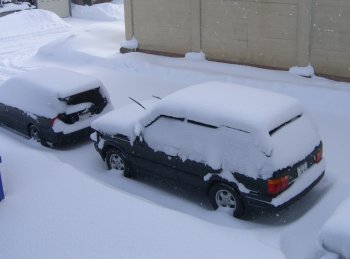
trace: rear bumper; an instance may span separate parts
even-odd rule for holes
[[[288,189],[277,196],[273,198],[267,199],[260,196],[249,195],[249,194],[243,196],[246,207],[253,209],[272,210],[277,211],[285,208],[289,206],[295,202],[300,199],[309,192],[312,188],[316,186],[318,182],[322,179],[325,173],[325,163],[324,158],[319,164],[315,164],[310,168],[291,185]]]
[[[88,137],[93,131],[90,127],[87,127],[71,133],[67,134],[61,133],[63,132],[57,133],[52,132],[52,133],[44,139],[48,140],[46,141],[53,144],[54,145],[67,145],[75,143],[83,139],[87,139]]]

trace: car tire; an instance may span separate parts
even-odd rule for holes
[[[132,176],[131,169],[131,168],[128,161],[127,161],[126,157],[123,153],[118,150],[114,148],[109,148],[106,154],[106,163],[109,170],[115,169],[118,170],[122,171],[124,176],[129,178]]]
[[[215,210],[219,208],[219,207],[232,209],[232,213],[233,217],[237,218],[241,218],[244,214],[245,213],[243,203],[241,198],[238,192],[232,187],[228,185],[224,184],[216,184],[210,189],[209,194],[209,198],[212,205]]]
[[[42,143],[40,144],[47,147],[49,146],[45,140],[43,140],[41,133],[38,127],[32,124],[28,126],[29,136],[32,139],[40,143]]]

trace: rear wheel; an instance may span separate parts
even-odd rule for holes
[[[228,210],[233,216],[237,218],[241,218],[244,214],[244,209],[243,205],[242,200],[238,192],[232,187],[228,185],[222,184],[215,184],[211,189],[209,193],[209,198],[212,205],[214,209],[219,209],[217,208]]]
[[[28,129],[30,138],[31,138],[40,143],[44,146],[48,147],[49,146],[47,142],[42,138],[41,133],[38,127],[32,124],[30,125],[29,125]]]
[[[40,143],[41,143],[41,138],[40,131],[37,126],[33,125],[30,125],[29,128],[29,134],[31,138]]]
[[[131,177],[131,170],[128,162],[125,155],[121,152],[118,150],[114,148],[111,148],[107,151],[106,156],[106,163],[109,170],[113,170],[111,169],[117,170],[122,172],[125,177]]]

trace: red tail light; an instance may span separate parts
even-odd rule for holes
[[[321,148],[323,147],[319,148],[314,156],[314,161],[315,163],[319,163],[322,159],[323,155],[323,148]]]
[[[276,179],[272,179],[267,181],[267,193],[271,195],[275,195],[281,192],[287,188],[289,183],[289,177],[287,176],[283,176],[283,177]]]
[[[50,126],[53,127],[55,122],[58,118],[57,116],[56,118],[50,119]]]

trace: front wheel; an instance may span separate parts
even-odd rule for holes
[[[123,153],[118,150],[114,148],[110,148],[107,152],[106,157],[106,163],[109,170],[110,170],[114,169],[122,172],[125,177],[131,177],[130,167],[125,155]]]
[[[209,198],[212,205],[214,209],[222,208],[223,209],[229,210],[232,215],[237,218],[241,218],[244,214],[244,209],[241,197],[240,196],[236,190],[232,187],[228,185],[222,184],[215,184],[211,189],[209,193]]]

